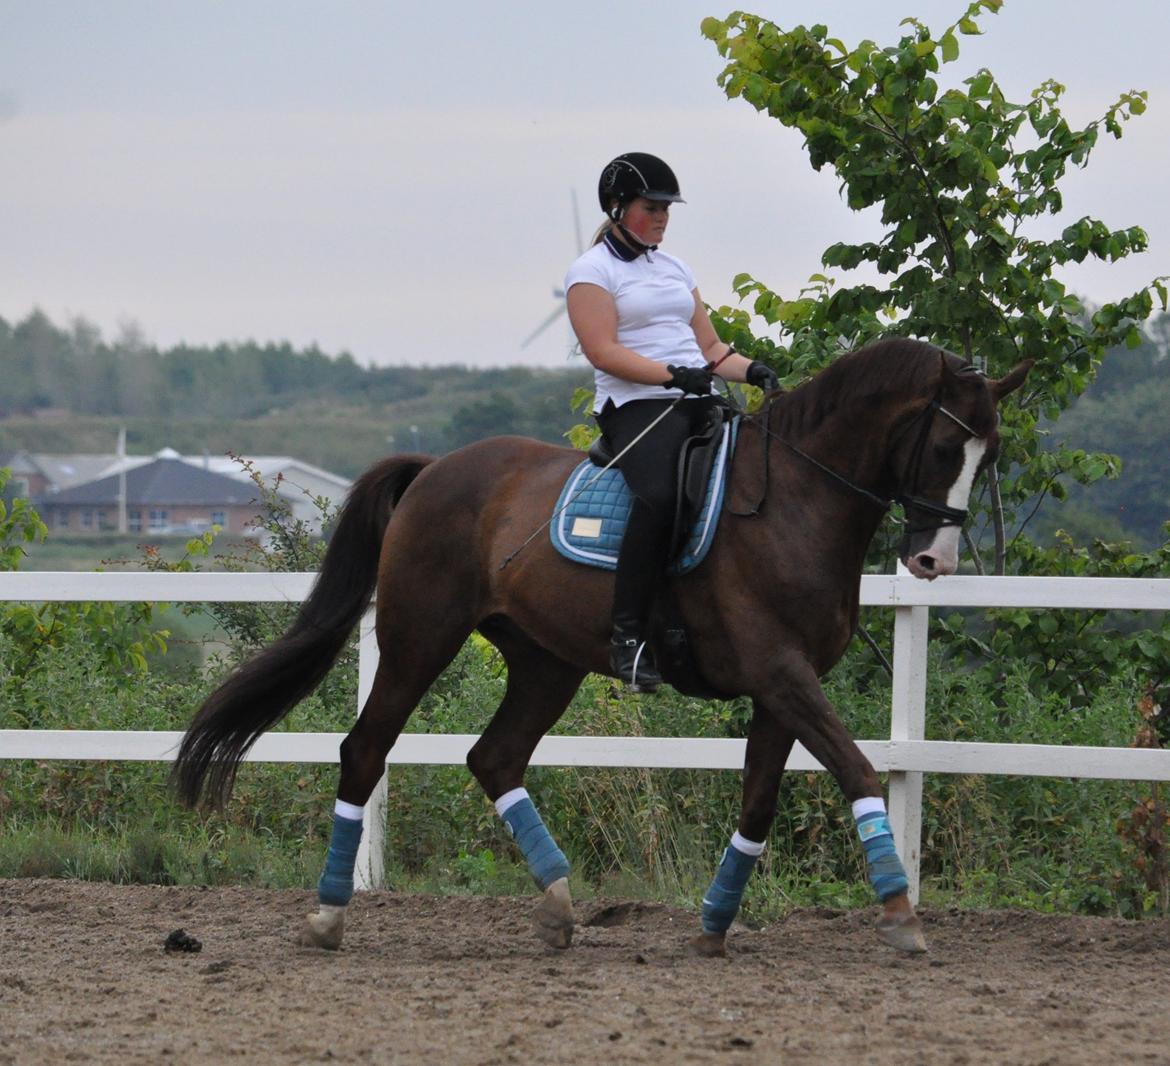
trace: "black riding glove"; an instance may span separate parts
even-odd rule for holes
[[[670,379],[663,384],[663,388],[677,388],[688,394],[699,396],[710,395],[712,386],[712,374],[709,368],[685,367],[678,367],[668,364],[667,369],[671,375]]]
[[[746,382],[766,392],[778,389],[780,385],[779,379],[774,370],[762,362],[753,360],[746,371]]]

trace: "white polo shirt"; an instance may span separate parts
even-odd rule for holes
[[[618,319],[617,340],[623,346],[664,365],[704,367],[706,362],[691,326],[695,310],[694,291],[697,286],[691,271],[683,261],[667,253],[656,250],[627,261],[614,254],[602,240],[581,255],[569,268],[564,285],[566,293],[575,284],[585,283],[599,286],[614,298]],[[595,414],[611,399],[616,407],[635,399],[671,399],[683,394],[679,389],[634,383],[595,369]]]

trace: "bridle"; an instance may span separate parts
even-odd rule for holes
[[[769,427],[775,399],[769,401],[759,416],[745,416],[745,422],[756,427],[766,435],[849,490],[886,512],[894,503],[940,520],[933,523],[907,526],[906,535],[966,524],[970,510],[950,507],[917,495],[925,447],[936,415],[944,416],[974,438],[980,437],[968,424],[942,405],[937,395],[902,428],[891,445],[891,451],[905,435],[918,425],[919,429],[902,482],[909,487],[885,498],[863,488],[776,433]],[[759,502],[748,511],[733,511],[729,513],[745,517],[759,515],[767,494],[770,448],[763,447],[764,487]]]
[[[974,438],[978,437],[974,430],[961,419],[944,407],[937,396],[904,428],[899,438],[917,421],[921,420],[921,428],[912,450],[907,472],[911,477],[908,490],[894,495],[891,500],[921,513],[942,520],[936,523],[912,526],[908,524],[905,531],[906,535],[931,531],[949,526],[963,527],[969,517],[969,508],[953,508],[916,495],[925,448],[936,414],[945,416]]]

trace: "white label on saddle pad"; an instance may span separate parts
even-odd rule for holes
[[[602,534],[602,519],[578,517],[574,518],[571,534],[573,536],[592,539],[600,538]]]

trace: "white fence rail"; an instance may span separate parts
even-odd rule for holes
[[[901,575],[863,577],[861,603],[895,609],[890,738],[859,742],[878,772],[888,773],[890,817],[916,900],[918,892],[923,773],[995,774],[1170,781],[1170,751],[1042,745],[939,742],[925,740],[928,609],[935,606],[1170,610],[1170,579],[1091,579],[987,577],[952,577],[929,583]],[[0,573],[0,601],[300,602],[310,590],[315,574],[26,573]],[[532,765],[715,769],[739,770],[743,766],[745,741],[726,739],[559,736],[543,738],[534,755]],[[17,730],[0,730],[0,758],[43,760],[172,760],[182,733],[159,731]],[[342,733],[269,733],[258,741],[247,758],[265,762],[336,762]],[[386,759],[391,764],[461,764],[476,735],[404,734]],[[367,825],[357,868],[360,887],[376,887],[381,881],[386,794],[384,781],[367,807]],[[360,629],[358,708],[370,691],[377,654],[368,614]],[[819,770],[823,768],[798,744],[789,759],[788,769]]]

